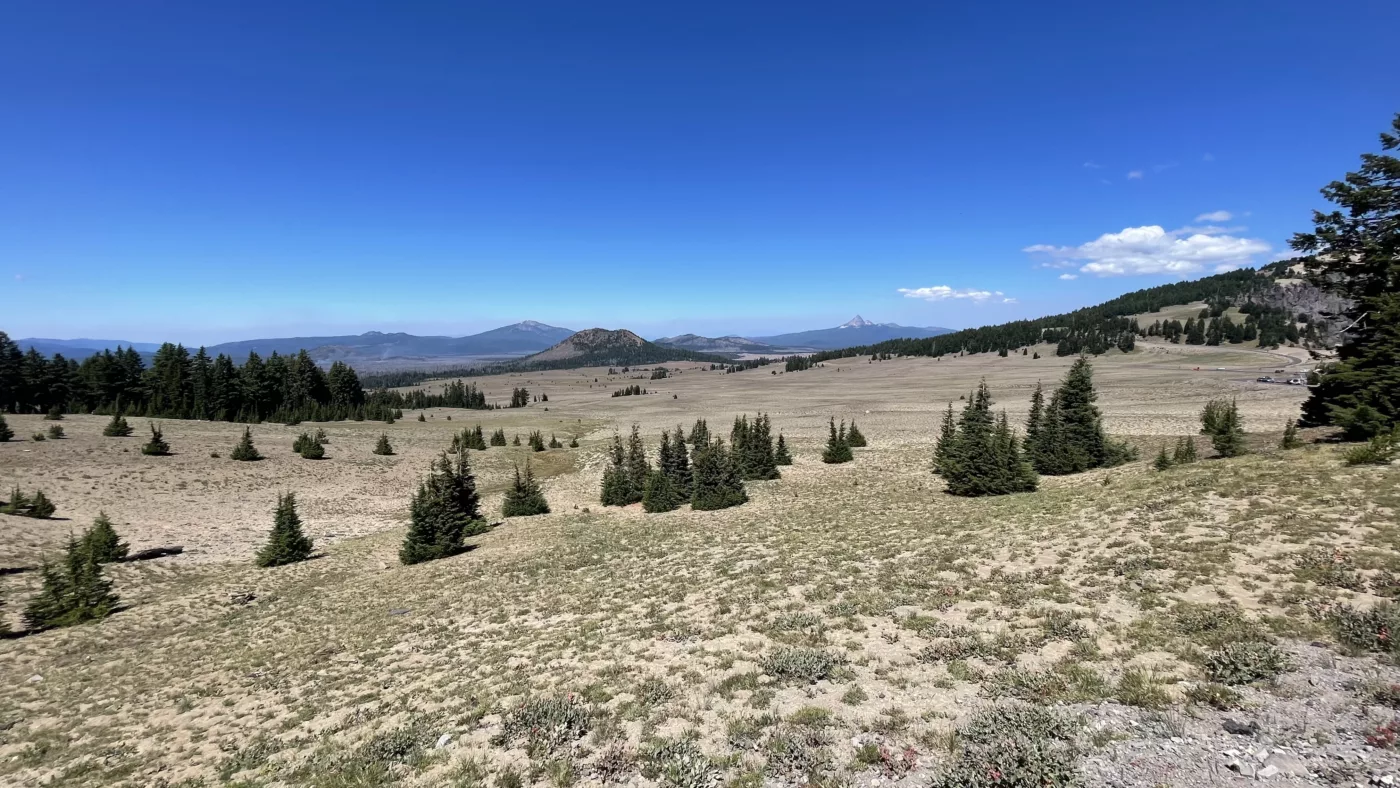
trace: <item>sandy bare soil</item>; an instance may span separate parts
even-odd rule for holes
[[[1052,386],[1072,362],[1052,355],[836,362],[800,373],[770,374],[777,366],[728,375],[681,363],[678,376],[652,382],[585,369],[478,380],[496,401],[521,384],[550,400],[517,410],[408,412],[400,422],[253,427],[263,462],[228,460],[242,425],[164,422],[175,457],[142,457],[144,419],[131,439],[102,438],[103,417],[68,416],[64,441],[0,443],[0,486],[45,490],[65,520],[0,517],[0,567],[31,567],[104,510],[134,548],[180,543],[185,555],[109,569],[126,608],[100,624],[0,640],[0,783],[19,785],[495,785],[624,782],[683,785],[883,781],[922,786],[949,763],[970,709],[1010,697],[1085,716],[1083,777],[1094,785],[1213,784],[1236,776],[1215,742],[1224,717],[1253,718],[1264,726],[1250,744],[1288,748],[1321,773],[1363,780],[1396,769],[1389,751],[1375,750],[1353,767],[1350,753],[1368,750],[1362,733],[1389,718],[1368,688],[1400,677],[1373,657],[1330,659],[1329,632],[1317,612],[1333,604],[1376,602],[1384,571],[1398,571],[1395,468],[1344,468],[1331,445],[1281,453],[1271,447],[1307,392],[1252,380],[1288,361],[1252,350],[1141,345],[1138,353],[1100,358],[1094,366],[1108,429],[1140,446],[1144,460],[1122,468],[1042,481],[1041,492],[989,500],[951,499],[926,469],[941,412],[985,377],[1014,421],[1022,421],[1036,380]],[[750,484],[751,503],[726,511],[650,515],[596,504],[604,450],[613,433],[639,423],[650,447],[661,429],[705,418],[723,436],[737,413],[768,412],[797,459],[778,481]],[[456,429],[577,435],[582,446],[537,454],[515,447],[470,453],[492,515],[514,463],[532,457],[554,513],[504,522],[457,558],[404,568],[395,559],[413,485]],[[1241,687],[1240,708],[1223,712],[1191,700],[1208,636],[1184,629],[1196,606],[1232,627],[1263,628],[1296,657],[1284,679]],[[1201,405],[1217,396],[1237,398],[1257,454],[1157,473],[1146,463],[1162,442],[1196,433]],[[324,557],[271,571],[251,566],[281,490],[297,492],[303,521]],[[828,417],[856,419],[871,443],[847,466],[819,462]],[[0,576],[4,618],[14,627],[38,577],[25,571]],[[1357,576],[1340,585],[1300,558],[1316,545],[1343,551]],[[289,450],[295,435],[320,426],[330,434],[327,460],[305,461]],[[1196,768],[1167,758],[1162,743],[1216,759]],[[1330,710],[1311,722],[1285,710],[1310,698]],[[9,419],[19,437],[48,426],[36,416]],[[636,381],[655,394],[612,398],[611,391]],[[396,457],[369,453],[381,432],[390,436]]]

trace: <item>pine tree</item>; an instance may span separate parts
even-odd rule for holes
[[[531,432],[528,438],[528,443],[532,450],[536,452],[542,452],[546,450],[545,442],[540,431],[536,430]]]
[[[103,430],[103,435],[107,437],[127,437],[131,435],[133,430],[120,412],[116,412]]]
[[[154,456],[165,456],[170,454],[170,447],[168,443],[164,441],[162,432],[154,423],[150,423],[150,427],[152,435],[149,441],[141,449],[143,455]]]
[[[615,433],[613,442],[609,452],[609,464],[605,467],[601,487],[600,502],[605,506],[617,506],[626,505],[628,496],[626,471],[624,466],[625,454],[619,434]]]
[[[507,445],[507,439],[503,429],[498,429],[491,434],[489,445],[493,447],[503,447]]]
[[[651,513],[658,513],[672,511],[678,508],[682,500],[669,475],[662,470],[658,469],[653,471],[649,476],[646,483],[642,501],[644,511]]]
[[[6,442],[11,440],[15,436],[13,430],[9,427],[4,418],[3,413],[0,413],[0,442]]]
[[[514,434],[512,442],[512,445],[517,447],[522,445],[519,434]]]
[[[785,442],[784,435],[780,432],[778,438],[774,456],[775,464],[779,466],[788,466],[793,464],[793,461]]]
[[[706,420],[702,419],[698,419],[695,423],[688,438],[688,442],[697,449],[710,443],[710,432]]]
[[[485,531],[487,527],[480,517],[475,481],[465,451],[450,458],[445,452],[434,462],[427,479],[421,482],[410,503],[410,525],[400,551],[401,563],[412,564],[456,555],[465,549],[464,539]]]
[[[823,463],[836,464],[848,462],[854,459],[850,448],[845,442],[842,435],[839,434],[833,417],[830,421],[830,432],[828,442],[822,456]]]
[[[696,449],[692,470],[693,474],[692,509],[699,511],[722,509],[742,504],[748,500],[743,482],[734,466],[734,462],[721,440],[717,439]]]
[[[1240,456],[1247,453],[1244,437],[1245,433],[1238,413],[1237,404],[1232,400],[1228,407],[1219,414],[1213,425],[1213,430],[1211,434],[1212,444],[1219,457],[1226,458]],[[1206,415],[1203,411],[1202,418],[1204,423]]]
[[[391,444],[386,434],[381,434],[375,446],[372,451],[373,455],[390,456],[395,454]]]
[[[28,502],[28,506],[25,516],[37,519],[48,519],[52,517],[56,511],[56,507],[47,497],[42,490],[38,490]]]
[[[505,494],[502,512],[503,517],[521,517],[549,513],[550,509],[540,486],[534,477],[530,463],[527,459],[523,477],[518,464],[515,468],[514,484]]]
[[[570,441],[568,445],[569,448],[578,448],[579,444],[576,436],[572,436]]]
[[[311,556],[313,545],[312,540],[304,534],[296,508],[294,494],[290,492],[279,496],[274,521],[267,544],[257,553],[256,564],[261,567],[274,567],[303,561]]]
[[[1308,275],[1313,284],[1345,300],[1348,305],[1340,316],[1345,326],[1336,363],[1324,368],[1318,385],[1311,387],[1303,409],[1303,426],[1342,426],[1346,440],[1362,441],[1392,431],[1400,421],[1400,291],[1400,157],[1387,153],[1361,155],[1361,168],[1324,187],[1321,194],[1340,209],[1328,213],[1314,212],[1314,231],[1295,235],[1289,245],[1305,254]],[[1400,113],[1396,114],[1388,131],[1380,135],[1381,151],[1400,150]]]
[[[1038,381],[1032,395],[1030,407],[1025,427],[1024,449],[1033,462],[1040,450],[1039,441],[1040,433],[1045,417],[1045,409],[1044,394],[1042,384]],[[1039,470],[1039,464],[1035,465]]]
[[[1212,399],[1207,402],[1201,414],[1201,434],[1212,435],[1218,431],[1231,404],[1222,399]]]
[[[548,447],[551,449],[556,449],[563,448],[563,444],[558,440],[556,435],[552,432]]]
[[[426,422],[426,415],[420,412],[417,417],[417,421],[422,422]]]
[[[952,403],[950,402],[941,425],[939,437],[936,441],[932,469],[935,474],[941,474],[947,465],[956,441],[956,421]]]
[[[306,440],[303,442],[299,453],[303,459],[318,460],[325,458],[325,451],[322,442],[313,437],[307,436],[303,433]]]
[[[251,436],[251,427],[246,427],[242,437],[230,454],[230,458],[237,461],[254,461],[261,460],[262,456],[258,452],[253,443]]]
[[[846,443],[853,448],[860,448],[868,446],[865,436],[859,431],[854,418],[846,434]]]
[[[1181,465],[1193,463],[1197,461],[1198,457],[1194,440],[1191,436],[1184,436],[1179,439],[1172,456],[1172,465]]]
[[[1173,461],[1168,455],[1167,450],[1164,444],[1160,450],[1153,464],[1155,469],[1159,471],[1165,471],[1173,466]]]
[[[1284,450],[1289,450],[1299,448],[1304,444],[1298,434],[1296,421],[1290,420],[1286,423],[1284,432],[1280,444],[1280,448]]]
[[[646,482],[651,473],[651,467],[646,455],[644,445],[640,435],[639,427],[634,424],[627,444],[627,451],[624,465],[628,482],[628,504],[640,502],[644,494]]]
[[[120,541],[110,520],[103,512],[99,513],[93,524],[84,534],[81,541],[82,549],[91,554],[98,563],[117,562],[127,557],[129,550],[128,544]]]
[[[101,566],[96,557],[82,547],[78,541],[70,535],[61,567],[45,562],[41,570],[41,590],[31,601],[24,613],[26,625],[33,630],[70,626],[105,618],[116,609],[120,599],[111,591],[111,583],[103,576]]]
[[[20,488],[16,485],[12,489],[9,499],[4,506],[0,506],[0,513],[12,515],[22,515],[28,508],[30,504],[29,499],[23,493]]]
[[[43,420],[54,421],[59,421],[64,419],[64,413],[62,407],[58,405],[53,405],[46,413]]]

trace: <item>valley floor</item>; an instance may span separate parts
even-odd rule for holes
[[[0,567],[33,566],[104,509],[135,549],[181,543],[185,555],[110,567],[126,609],[98,624],[0,640],[0,783],[11,785],[517,785],[625,781],[682,785],[884,781],[923,785],[952,761],[957,729],[977,707],[1010,700],[1049,704],[1082,721],[1081,775],[1090,785],[1223,785],[1272,767],[1276,784],[1354,783],[1400,772],[1400,757],[1367,744],[1364,735],[1390,719],[1400,671],[1376,657],[1343,653],[1325,612],[1341,602],[1367,607],[1395,591],[1387,573],[1400,571],[1400,475],[1395,468],[1346,468],[1330,444],[1281,453],[1271,447],[1306,392],[1252,381],[1273,360],[1226,349],[1145,346],[1094,362],[1108,429],[1133,441],[1144,459],[1125,467],[1042,481],[1040,492],[979,501],[947,497],[927,468],[939,417],[984,375],[1013,420],[1023,419],[1033,384],[1057,382],[1070,360],[1022,357],[829,362],[825,368],[774,376],[767,367],[727,376],[685,364],[673,379],[630,381],[598,369],[484,379],[492,400],[523,384],[550,401],[507,411],[430,411],[428,421],[253,427],[264,462],[228,461],[241,425],[169,421],[164,430],[178,456],[143,458],[139,440],[101,438],[101,417],[69,416],[64,441],[0,443],[0,485],[45,489],[66,522],[0,516]],[[604,510],[596,502],[604,450],[614,431],[638,423],[652,448],[659,430],[703,418],[722,436],[736,414],[764,410],[785,434],[797,461],[776,481],[749,484],[750,504],[720,512]],[[412,485],[456,429],[474,425],[579,437],[582,448],[532,454],[554,514],[505,521],[456,558],[404,568],[396,556]],[[1154,473],[1148,463],[1160,445],[1194,433],[1201,404],[1220,395],[1237,397],[1257,453]],[[1206,652],[1241,637],[1278,643],[1290,662],[1279,678],[1241,687],[1234,702],[1202,691]],[[250,564],[281,490],[297,491],[305,524],[324,557],[264,571]],[[818,460],[829,417],[856,419],[872,443],[845,466]],[[492,514],[513,465],[527,449],[470,453]],[[15,628],[37,573],[0,575],[5,617]],[[319,426],[331,434],[327,461],[303,461],[288,448],[298,431]],[[658,394],[612,398],[611,391],[636,381]],[[399,454],[378,458],[368,451],[383,431]],[[38,417],[11,417],[19,437],[44,427]],[[1222,731],[1225,721],[1258,728],[1243,735]]]

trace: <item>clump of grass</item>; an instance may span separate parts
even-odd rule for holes
[[[1206,656],[1203,666],[1210,681],[1227,685],[1239,685],[1273,677],[1289,669],[1290,662],[1286,654],[1270,643],[1259,641],[1246,641],[1226,644]]]
[[[1161,709],[1170,705],[1171,697],[1162,687],[1162,680],[1150,671],[1137,667],[1130,667],[1121,675],[1114,693],[1120,703],[1127,705],[1150,709]]]
[[[854,684],[842,695],[841,702],[847,705],[859,705],[868,699],[868,694],[857,684]]]
[[[832,678],[835,672],[845,661],[843,656],[821,649],[795,647],[779,649],[765,656],[759,665],[763,671],[777,680],[786,683],[800,683],[811,684],[824,679]]]

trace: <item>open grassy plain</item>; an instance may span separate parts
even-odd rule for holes
[[[1353,784],[1398,770],[1393,751],[1368,746],[1364,735],[1394,717],[1400,674],[1387,660],[1344,650],[1325,612],[1342,601],[1366,607],[1400,589],[1400,475],[1395,468],[1345,468],[1331,444],[1280,453],[1272,447],[1306,391],[1252,381],[1289,360],[1256,351],[1140,344],[1138,353],[1101,357],[1094,367],[1107,429],[1140,447],[1141,462],[1042,482],[1040,492],[982,500],[947,497],[927,466],[941,413],[985,376],[1000,407],[1022,422],[1035,381],[1053,386],[1072,361],[1052,355],[832,362],[811,371],[774,375],[775,366],[726,375],[683,363],[672,379],[632,380],[591,369],[482,378],[492,402],[522,385],[550,400],[517,410],[407,412],[400,422],[253,427],[263,462],[229,461],[241,424],[165,422],[175,457],[142,457],[144,419],[131,439],[101,437],[102,417],[68,416],[66,440],[0,443],[0,486],[44,489],[66,521],[0,516],[0,567],[33,566],[104,509],[134,549],[180,543],[184,555],[108,568],[126,608],[98,624],[0,640],[0,785],[282,786],[663,784],[667,785],[926,784],[953,769],[962,739],[954,732],[978,708],[1010,699],[1057,706],[1074,723],[1080,780],[1093,785],[1226,785],[1272,767],[1276,785]],[[750,504],[717,512],[602,509],[596,503],[606,443],[636,422],[652,448],[660,430],[704,418],[722,436],[736,414],[767,411],[795,454],[780,480],[749,484]],[[396,557],[413,485],[455,430],[480,423],[487,430],[578,437],[582,446],[531,455],[555,513],[503,522],[459,557],[404,568]],[[1196,432],[1199,409],[1213,396],[1236,397],[1257,453],[1155,473],[1148,464],[1159,445]],[[297,492],[303,520],[323,557],[268,571],[251,565],[282,490]],[[1211,652],[1232,642],[1271,643],[1286,668],[1274,678],[1227,688],[1206,681]],[[527,447],[470,452],[489,514],[497,514],[508,475]],[[819,462],[829,417],[856,419],[871,443],[846,466]],[[15,629],[37,573],[0,575],[1,613]],[[305,461],[289,450],[296,433],[321,426],[330,434],[327,460]],[[10,417],[18,438],[47,427],[37,416]],[[657,394],[612,398],[611,391],[635,381]],[[377,458],[369,450],[386,432],[398,455]],[[1228,734],[1225,719],[1255,731]]]

